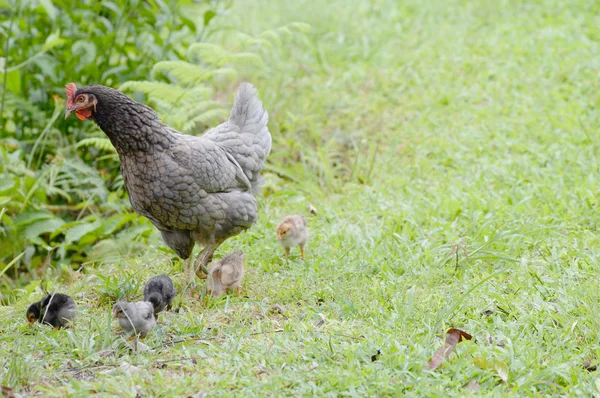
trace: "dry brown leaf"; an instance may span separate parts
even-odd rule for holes
[[[426,367],[430,370],[436,370],[450,354],[453,351],[457,344],[464,340],[471,340],[473,336],[459,329],[452,328],[447,331],[444,346],[437,350],[430,361],[428,363]]]
[[[471,380],[466,384],[462,387],[472,392],[477,392],[481,390],[481,386],[477,381],[473,380]]]
[[[381,355],[381,350],[380,352],[379,348],[375,354],[371,356],[371,361],[374,362],[378,360],[380,355]]]
[[[326,320],[326,317],[321,313],[319,313],[320,320],[314,325],[317,327],[321,327],[325,324]]]
[[[2,396],[4,396],[8,398],[12,398],[16,397],[16,395],[13,389],[9,387],[2,385],[1,388]]]
[[[592,361],[588,360],[583,363],[584,368],[588,371],[591,372],[593,372],[597,370],[597,364],[592,364]]]

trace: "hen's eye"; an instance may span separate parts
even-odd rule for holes
[[[78,100],[78,102],[84,102],[84,97],[79,97]]]

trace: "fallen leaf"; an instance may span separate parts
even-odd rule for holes
[[[597,370],[597,364],[592,365],[592,361],[588,360],[583,363],[583,366],[587,371],[592,372]]]
[[[373,362],[377,361],[380,355],[381,355],[381,350],[380,352],[379,348],[375,354],[371,356],[371,361]]]
[[[312,371],[318,368],[318,363],[315,361],[313,361],[311,365],[311,367],[310,371]]]
[[[204,391],[200,391],[198,392],[189,398],[203,398],[209,395],[208,394],[208,393]]]
[[[452,328],[447,331],[446,338],[444,345],[434,353],[432,359],[428,362],[427,367],[429,370],[433,370],[437,369],[450,354],[453,351],[457,344],[464,340],[471,340],[473,336],[459,329]]]
[[[320,320],[315,324],[316,327],[320,327],[324,325],[326,321],[326,320],[325,316],[321,313],[319,313]]]
[[[139,371],[139,368],[127,362],[124,362],[117,368],[99,372],[103,374],[107,374],[111,375],[120,372],[127,374],[131,376],[135,372]]]
[[[285,307],[277,303],[271,307],[271,312],[277,313],[280,314],[284,314],[286,310]]]
[[[509,370],[508,365],[502,361],[498,360],[497,360],[495,361],[494,362],[494,368],[496,372],[500,378],[504,383],[508,383]]]
[[[477,392],[481,390],[481,386],[480,385],[477,381],[473,380],[471,380],[466,384],[462,387],[472,392]]]
[[[9,387],[2,385],[0,390],[5,397],[10,398],[15,398],[16,396],[13,389]]]
[[[317,213],[317,209],[311,204],[309,204],[309,213],[314,214],[312,215],[316,215]]]

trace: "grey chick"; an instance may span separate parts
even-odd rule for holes
[[[290,249],[296,246],[299,246],[302,260],[304,260],[304,248],[309,236],[306,218],[301,215],[286,215],[277,228],[277,236],[278,240],[285,250],[285,258],[287,259],[290,253]]]
[[[241,284],[244,274],[244,268],[243,264],[244,260],[244,254],[241,252],[235,252],[224,256],[217,262],[210,267],[207,282],[207,288],[215,298],[216,297],[229,292],[235,289],[239,294],[241,291]]]
[[[156,324],[153,305],[149,302],[141,301],[130,303],[124,301],[120,301],[113,306],[113,316],[118,319],[119,324],[122,329],[129,333],[133,333],[131,339],[138,335],[142,338],[146,337],[147,335]]]
[[[144,301],[149,302],[153,305],[155,318],[158,319],[158,313],[166,309],[170,310],[173,298],[176,294],[176,289],[174,288],[173,281],[166,274],[162,274],[153,277],[148,281],[144,289]]]

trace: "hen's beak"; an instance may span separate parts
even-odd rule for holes
[[[64,118],[67,119],[73,111],[72,109],[67,108],[65,112],[65,114]]]

